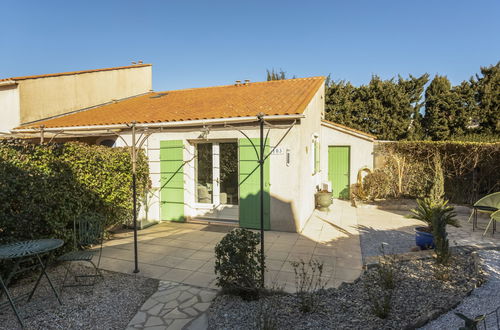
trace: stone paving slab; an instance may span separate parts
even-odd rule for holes
[[[145,329],[178,329],[203,330],[207,328],[208,322],[206,312],[216,295],[216,290],[188,285],[180,283],[165,281],[160,281],[158,289],[143,305],[127,326],[126,330]]]
[[[288,292],[295,292],[295,277],[290,262],[302,260],[307,261],[312,258],[322,261],[325,266],[323,275],[327,287],[336,287],[345,281],[352,282],[361,274],[362,268],[361,251],[357,223],[356,209],[347,202],[336,200],[328,212],[315,211],[300,233],[265,231],[265,247],[268,270],[267,283],[272,286],[282,288]],[[214,269],[215,260],[214,247],[232,227],[185,223],[173,223],[165,222],[139,232],[139,275],[145,276],[165,281],[216,289]],[[132,233],[123,233],[105,243],[101,265],[103,269],[127,273],[131,273],[134,267],[133,242],[131,238]]]

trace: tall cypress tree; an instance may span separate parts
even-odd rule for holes
[[[449,123],[450,115],[454,107],[453,98],[451,91],[451,84],[446,76],[440,76],[436,75],[426,90],[425,95],[425,114],[423,122],[425,130],[427,135],[434,140],[446,140],[450,135]]]
[[[500,61],[496,65],[487,67],[481,67],[481,71],[482,77],[477,76],[477,99],[480,111],[481,120],[480,125],[483,132],[491,134],[500,134]]]
[[[327,86],[325,111],[327,119],[374,134],[380,139],[395,140],[412,138],[415,134],[412,129],[418,129],[420,122],[419,110],[422,104],[420,102],[424,86],[428,80],[428,74],[418,77],[410,76],[408,80],[400,76],[396,79],[382,80],[377,76],[373,76],[369,84],[355,87],[346,81],[332,82]]]

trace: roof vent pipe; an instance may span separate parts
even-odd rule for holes
[[[250,81],[249,79],[245,79],[245,83],[243,84],[247,85],[251,82]]]
[[[236,80],[235,82],[235,86],[240,86],[241,84],[241,80]]]

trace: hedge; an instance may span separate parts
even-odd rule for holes
[[[84,213],[95,212],[105,217],[107,227],[130,221],[132,217],[132,181],[130,152],[128,148],[111,148],[72,142],[63,144],[36,145],[20,141],[0,141],[0,243],[39,238],[62,238],[68,243],[72,238],[73,219]],[[146,156],[142,151],[138,158],[137,168],[138,196],[144,195],[149,183],[149,173]]]
[[[445,197],[453,202],[458,203],[472,204],[480,197],[500,190],[500,143],[433,141],[402,141],[398,142],[383,142],[376,145],[375,155],[383,157],[383,164],[375,173],[376,180],[367,177],[368,181],[378,185],[383,181],[389,185],[385,190],[386,197],[408,197],[415,198],[427,196],[430,192],[435,176],[434,166],[436,154],[440,156],[445,180]],[[381,179],[381,174],[389,178],[386,180]]]

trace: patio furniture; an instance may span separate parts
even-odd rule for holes
[[[492,225],[493,223],[492,232],[493,236],[496,230],[496,222],[499,221],[500,223],[500,210],[497,210],[490,215],[490,220],[483,234],[483,236],[485,236],[491,224]]]
[[[490,214],[500,209],[500,192],[495,192],[497,193],[490,194],[482,198],[476,202],[473,206],[473,210],[468,220],[469,223],[473,218],[473,232],[477,226],[477,211]]]
[[[8,302],[13,310],[21,326],[24,327],[23,321],[16,306],[15,302],[28,296],[27,302],[31,300],[41,280],[42,276],[45,276],[51,288],[59,303],[62,304],[58,294],[46,272],[47,261],[43,262],[41,256],[47,254],[47,260],[48,260],[52,251],[62,246],[65,242],[60,239],[39,239],[37,240],[31,240],[13,243],[0,246],[0,260],[15,260],[15,263],[8,273],[5,282],[0,274],[0,285],[2,288],[0,295],[4,292],[6,294]],[[14,275],[19,274],[28,270],[32,270],[40,267],[41,271],[35,285],[29,294],[24,294],[20,296],[13,298],[8,290],[8,286]],[[20,268],[20,264],[30,259],[35,259],[35,264],[28,267]],[[7,305],[7,302],[3,302],[0,306]]]
[[[78,221],[74,219],[74,242],[73,251],[70,252],[63,255],[58,258],[59,261],[67,262],[66,272],[61,286],[62,288],[76,286],[94,286],[98,277],[103,277],[99,269],[101,259],[104,230],[104,219],[100,216],[96,214],[88,214],[79,217]],[[66,284],[67,277],[71,270],[72,262],[87,262],[91,264],[95,270],[95,274],[73,274],[75,282],[71,284]],[[78,278],[91,278],[94,280],[89,283],[80,283]],[[93,258],[97,252],[99,253],[97,265],[93,262]],[[88,249],[98,245],[98,250],[92,250]]]

